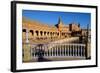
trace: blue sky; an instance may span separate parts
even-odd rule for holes
[[[29,10],[23,10],[22,12],[22,16],[28,18],[32,20],[34,20],[50,25],[54,25],[58,23],[59,17],[61,17],[62,22],[66,25],[67,25],[74,22],[76,23],[80,23],[80,25],[82,28],[86,28],[88,23],[90,27],[91,23],[91,14],[89,13],[84,13],[70,12],[60,12],[56,11],[58,12],[52,11],[43,11]]]

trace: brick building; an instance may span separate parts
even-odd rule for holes
[[[30,19],[23,18],[22,25],[22,30],[23,36],[22,34],[23,44],[25,42],[26,38],[26,33],[28,30],[28,38],[31,44],[32,43],[41,43],[39,42],[44,43],[46,43],[52,41],[58,40],[71,37],[73,33],[74,31],[74,33],[78,33],[81,32],[81,28],[80,28],[79,24],[77,24],[73,23],[68,25],[67,23],[67,25],[63,24],[62,20],[61,19],[61,18],[58,19],[58,23],[53,26],[46,24],[44,24],[38,21],[28,20]]]

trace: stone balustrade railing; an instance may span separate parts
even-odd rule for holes
[[[35,58],[33,57],[38,57],[38,54],[40,54],[44,57],[48,57],[53,56],[51,57],[58,56],[72,56],[81,57],[85,57],[85,44],[74,44],[76,43],[72,44],[60,44],[56,43],[56,45],[54,42],[54,46],[53,44],[52,48],[47,47],[49,46],[43,45],[35,46],[32,50],[32,57]],[[46,50],[45,51],[45,49],[46,49]]]

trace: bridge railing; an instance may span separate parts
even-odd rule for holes
[[[38,57],[40,55],[44,57],[62,57],[60,56],[67,57],[72,57],[70,56],[75,57],[85,57],[85,49],[86,51],[85,46],[86,48],[85,44],[77,44],[73,43],[75,44],[69,43],[71,44],[66,43],[68,44],[64,44],[54,43],[56,44],[52,44],[48,46],[49,45],[42,45],[44,44],[36,45],[36,43],[32,49],[31,54],[32,54],[32,58]],[[50,47],[51,46],[53,47]]]

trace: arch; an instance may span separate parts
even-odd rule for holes
[[[47,35],[49,35],[49,32],[47,32]]]
[[[39,35],[39,31],[35,31],[37,36]]]
[[[63,32],[62,35],[63,37]]]
[[[56,35],[56,32],[53,33]]]
[[[23,32],[26,32],[26,29],[22,29]]]
[[[59,32],[57,34],[59,37]]]
[[[44,31],[44,35],[46,35],[46,31]]]
[[[52,32],[50,32],[50,35],[52,35]]]
[[[33,36],[33,30],[30,30],[30,34],[31,32]]]

